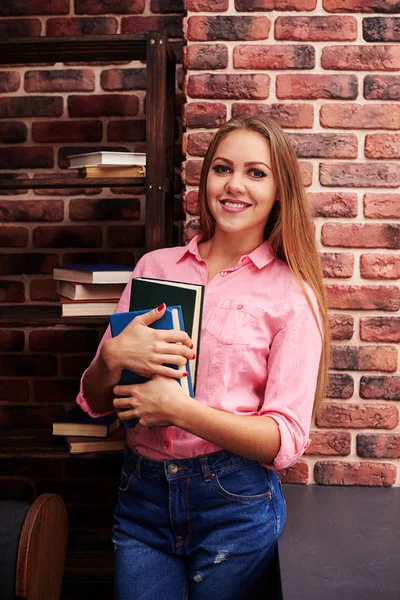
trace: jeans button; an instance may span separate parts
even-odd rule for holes
[[[171,465],[168,465],[168,472],[171,474],[175,474],[177,473],[179,469],[177,465],[173,464],[169,464]]]

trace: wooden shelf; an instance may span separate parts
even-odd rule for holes
[[[13,174],[8,176],[0,175],[0,190],[42,189],[51,188],[78,188],[101,187],[118,187],[139,186],[144,187],[146,184],[146,177],[128,178],[86,178],[71,174],[65,175],[62,174],[46,178],[23,178],[19,179]]]
[[[59,325],[66,325],[103,326],[108,324],[109,320],[109,316],[93,316],[61,317],[61,305],[13,305],[11,306],[0,306],[0,327],[41,327]]]

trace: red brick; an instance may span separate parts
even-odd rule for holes
[[[18,90],[20,85],[21,79],[20,73],[16,71],[0,71],[0,93],[7,93],[14,92]]]
[[[101,248],[102,234],[100,226],[50,226],[46,227],[38,226],[33,230],[32,243],[35,248],[65,248],[74,247],[89,248],[93,247],[97,248]]]
[[[86,196],[93,196],[98,195],[103,192],[101,187],[99,188],[53,188],[37,189],[31,190],[35,196],[49,196],[54,197],[75,196],[79,195]],[[46,178],[48,179],[48,174],[42,173],[34,173],[33,178],[35,180]]]
[[[0,169],[29,169],[40,168],[49,169],[54,167],[53,149],[49,147],[37,146],[31,147],[21,146],[19,147],[0,147]]]
[[[69,0],[14,0],[11,2],[6,1],[1,10],[1,16],[11,16],[30,15],[34,16],[39,15],[68,14],[70,9],[70,5]]]
[[[151,0],[150,5],[151,12],[156,13],[175,13],[184,12],[184,0]]]
[[[356,129],[398,129],[400,126],[400,106],[378,104],[374,105],[368,104],[363,105],[357,104],[326,104],[321,107],[320,116],[320,121],[322,126],[327,128]]]
[[[339,186],[348,187],[373,187],[396,188],[400,186],[400,165],[395,163],[381,163],[377,164],[371,163],[344,163],[339,162],[335,163],[320,163],[320,183],[324,186],[335,187]]]
[[[369,279],[400,279],[400,255],[382,254],[363,254],[360,258],[360,273],[362,278]]]
[[[400,47],[384,45],[368,46],[342,46],[336,45],[329,47],[323,47],[321,57],[321,65],[324,69],[368,71],[374,70],[397,71],[400,69]]]
[[[362,376],[360,380],[360,394],[361,398],[368,399],[399,400],[400,400],[400,377],[396,376]]]
[[[363,199],[364,209],[364,216],[368,218],[378,218],[376,219],[384,218],[400,218],[400,194],[365,194]]]
[[[276,92],[277,98],[286,99],[339,99],[348,100],[357,98],[358,92],[358,81],[356,75],[340,75],[332,74],[328,75],[309,73],[305,74],[287,74],[277,75],[276,80]]]
[[[188,243],[195,235],[199,234],[200,229],[199,228],[199,220],[197,219],[192,219],[192,220],[185,222],[183,226],[183,238],[185,243]]]
[[[53,376],[57,374],[57,359],[55,355],[29,354],[11,355],[4,355],[0,363],[0,374],[2,375],[23,377],[32,376],[38,377],[47,376]]]
[[[304,69],[311,69],[315,67],[315,50],[313,46],[309,45],[247,45],[243,44],[235,47],[233,51],[233,66],[237,69]]]
[[[41,21],[38,19],[23,19],[6,19],[2,18],[0,21],[0,35],[2,38],[25,37],[40,36],[42,27]]]
[[[144,225],[125,225],[123,226],[108,226],[107,241],[109,247],[145,247],[145,230]]]
[[[0,255],[0,275],[19,275],[40,274],[44,274],[48,275],[52,274],[54,267],[58,266],[59,262],[57,254],[50,254],[38,253],[19,253],[13,254],[9,253]]]
[[[63,110],[63,97],[37,96],[33,96],[31,97],[18,97],[0,98],[0,118],[4,118],[55,117],[61,117]]]
[[[188,76],[187,95],[190,97],[197,98],[244,99],[264,99],[268,98],[269,94],[270,79],[268,75],[260,74],[227,74],[200,74]]]
[[[360,339],[369,342],[389,342],[400,343],[400,317],[392,317],[388,318],[382,317],[362,317],[360,320]]]
[[[382,433],[378,434],[358,434],[356,439],[358,456],[365,458],[400,458],[400,434],[385,434]]]
[[[107,137],[108,141],[123,141],[144,142],[146,139],[146,120],[122,120],[120,121],[112,121],[107,124]]]
[[[20,379],[12,380],[14,379],[0,379],[0,398],[11,401],[14,403],[24,403],[29,402],[30,390],[29,381]]]
[[[70,121],[62,121],[36,122],[32,124],[32,138],[34,142],[43,143],[50,142],[54,143],[71,142],[98,142],[102,140],[102,121]]]
[[[13,406],[9,405],[2,408],[4,426],[9,429],[15,429],[50,428],[55,417],[64,412],[63,408],[59,406],[48,406],[44,407],[36,406]]]
[[[168,38],[182,38],[183,36],[182,24],[183,18],[181,15],[175,15],[173,16],[169,16],[157,17],[153,16],[141,17],[122,17],[121,22],[121,34],[133,34],[144,33],[150,30],[165,30],[167,34]],[[91,3],[91,0],[85,0],[90,3]],[[113,8],[111,12],[116,12]],[[110,1],[114,4],[113,0]]]
[[[307,484],[309,475],[308,472],[308,464],[305,460],[300,460],[293,466],[289,468],[279,471],[279,478],[282,483],[301,484]]]
[[[15,121],[9,121],[7,122],[0,122],[0,143],[11,144],[16,144],[25,142],[27,138],[27,128],[26,124],[21,122]]]
[[[201,102],[192,102],[184,105],[183,125],[187,128],[216,128],[226,122],[226,105],[221,103]]]
[[[367,158],[378,159],[393,159],[400,158],[400,135],[390,134],[374,134],[370,135],[367,135],[365,139],[365,155]]]
[[[72,221],[103,221],[126,220],[136,220],[140,219],[140,199],[136,198],[106,198],[102,197],[97,199],[71,199],[69,207],[69,216]]]
[[[26,92],[60,92],[83,91],[93,91],[95,88],[95,77],[94,72],[90,69],[68,69],[70,70],[34,71],[26,71],[24,85]]]
[[[0,247],[10,248],[14,248],[27,247],[29,239],[29,230],[25,227],[17,227],[7,226],[3,225],[0,229]]]
[[[63,200],[18,200],[18,203],[13,200],[0,200],[0,221],[7,222],[18,222],[44,221],[48,222],[55,221],[62,221],[63,217]]]
[[[93,358],[93,354],[89,354],[85,355],[81,355],[61,356],[61,372],[62,376],[67,377],[81,377],[82,374],[90,364]]]
[[[345,217],[356,217],[358,212],[357,207],[357,194],[342,192],[308,192],[307,196],[310,200],[313,214],[314,217],[338,218]]]
[[[328,388],[326,394],[327,398],[333,398],[348,399],[352,397],[354,392],[354,381],[352,377],[348,374],[329,373]]]
[[[118,24],[117,19],[111,17],[105,18],[53,18],[47,19],[47,23],[46,36],[50,37],[55,36],[72,36],[95,35],[102,35],[117,34]]]
[[[223,12],[227,10],[229,6],[229,0],[185,0],[186,10],[196,12]]]
[[[280,40],[303,41],[354,41],[357,37],[357,20],[353,17],[326,17],[322,16],[302,17],[294,17],[278,17],[275,22],[275,39]]]
[[[39,302],[43,301],[59,301],[59,296],[56,291],[56,282],[52,279],[36,279],[31,281],[30,286],[30,300]]]
[[[331,278],[349,278],[353,276],[354,270],[354,255],[351,253],[321,253],[320,255],[323,272],[324,277]]]
[[[304,454],[309,455],[343,455],[341,456],[349,455],[351,450],[351,435],[349,432],[311,431],[310,435],[311,439],[311,443]]]
[[[300,158],[356,158],[358,150],[358,140],[356,135],[315,133],[293,133],[289,135],[297,155]]]
[[[20,330],[4,329],[0,330],[0,351],[3,352],[9,351],[11,352],[15,352],[23,350],[25,345],[25,341],[24,332]]]
[[[124,146],[111,147],[106,145],[99,146],[93,145],[95,146],[72,146],[60,147],[58,151],[58,166],[63,169],[67,169],[69,166],[69,161],[68,157],[78,154],[94,152],[105,150],[119,151],[123,152],[129,150]],[[131,188],[128,193],[132,192]]]
[[[378,224],[344,223],[324,223],[321,232],[321,239],[324,246],[334,246],[368,248],[400,248],[400,225],[387,223]]]
[[[103,263],[125,265],[130,267],[135,265],[136,261],[142,255],[138,253],[136,258],[133,252],[123,251],[108,251],[102,250],[100,251],[91,251],[93,252],[80,251],[66,252],[64,255],[63,264],[75,264],[89,262],[99,264]]]
[[[197,215],[199,211],[198,204],[198,192],[196,191],[190,191],[185,195],[184,200],[184,205],[185,211],[192,215]]]
[[[344,314],[329,314],[329,325],[331,337],[332,340],[347,340],[352,338],[354,333],[354,319],[352,316]]]
[[[316,422],[319,427],[361,428],[370,428],[393,429],[398,424],[399,416],[396,406],[385,404],[362,404],[326,402],[317,417]]]
[[[144,12],[145,4],[145,0],[118,0],[117,2],[114,0],[75,0],[75,10],[76,14],[138,14]]]
[[[72,328],[47,330],[38,328],[30,332],[29,337],[29,346],[32,351],[41,352],[69,352],[96,351],[99,341],[97,332],[93,330],[74,329]]]
[[[350,463],[338,462],[317,462],[314,467],[314,476],[317,483],[323,485],[350,485],[376,487],[389,487],[395,484],[396,478],[396,466],[392,464],[379,463],[373,462],[369,463],[365,462],[354,462]]]
[[[74,402],[79,390],[79,380],[64,380],[59,379],[55,380],[47,380],[35,381],[33,385],[33,396],[36,402],[45,403],[54,403],[55,399],[59,402]]]
[[[323,9],[328,12],[337,13],[356,12],[367,13],[376,12],[387,13],[398,12],[398,0],[323,0]]]
[[[275,103],[271,104],[243,103],[232,103],[232,117],[243,114],[252,115],[264,115],[272,119],[283,128],[312,128],[314,120],[314,107],[310,104],[283,104]]]
[[[146,68],[140,68],[124,69],[116,68],[102,71],[100,77],[100,82],[101,86],[104,90],[111,91],[144,90],[146,90]]]
[[[187,153],[192,156],[204,156],[210,143],[214,136],[216,132],[210,132],[203,132],[188,134],[187,139]]]
[[[313,167],[312,163],[310,163],[300,162],[299,164],[302,177],[303,184],[306,188],[312,185],[313,175]]]
[[[338,285],[327,285],[326,289],[328,296],[330,308],[339,309],[375,310],[397,311],[400,307],[400,288],[392,285],[362,286]]]
[[[376,17],[373,18],[367,18],[363,19],[363,35],[365,41],[372,42],[396,42],[400,41],[400,18]]]
[[[396,100],[400,100],[400,88],[398,78],[396,75],[367,75],[364,80],[364,98],[369,99]]]
[[[139,109],[139,98],[135,95],[103,94],[105,95],[71,95],[68,99],[68,112],[70,117],[95,117],[118,116],[137,116]]]
[[[315,9],[316,5],[316,0],[235,0],[235,7],[238,12],[253,11],[270,11],[274,10],[281,11],[311,11]]]
[[[223,44],[192,44],[189,46],[185,47],[185,68],[195,70],[204,70],[223,69],[228,66],[228,48]]]
[[[188,18],[187,25],[187,39],[192,41],[235,40],[253,41],[258,40],[264,40],[268,38],[270,27],[270,19],[266,17],[228,16],[193,16]]]
[[[391,346],[364,346],[360,347],[348,346],[339,346],[333,345],[331,349],[331,365],[333,369],[342,370],[357,370],[380,371],[391,372],[396,370],[397,366],[397,349]]]
[[[6,280],[2,279],[4,280],[0,280],[0,303],[20,303],[24,302],[25,298],[25,292],[24,283],[19,281],[11,280]]]

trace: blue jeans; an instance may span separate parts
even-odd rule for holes
[[[118,500],[114,513],[112,535],[115,551],[115,600],[253,600],[268,598],[268,572],[286,515],[285,504],[276,472],[262,467],[259,463],[225,451],[221,451],[189,459],[173,459],[166,461],[151,461],[126,448],[121,476]]]

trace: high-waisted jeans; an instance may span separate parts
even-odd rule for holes
[[[224,451],[188,459],[173,459],[166,461],[155,461],[144,458],[126,447],[112,534],[115,551],[115,600],[253,600],[268,598],[268,572],[285,519],[286,511],[279,480],[275,471],[263,468],[258,462]]]

